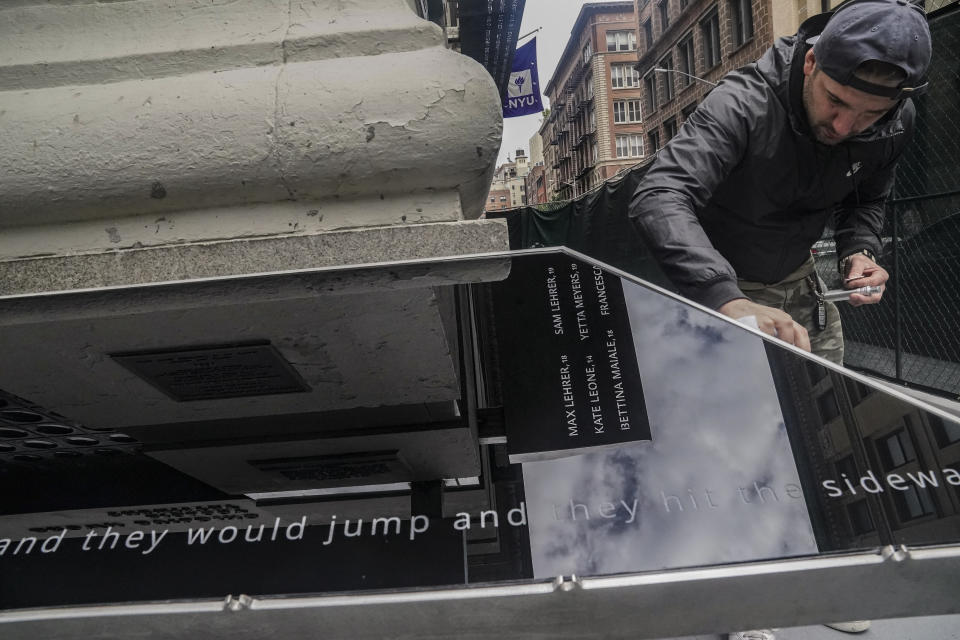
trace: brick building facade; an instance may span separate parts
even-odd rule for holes
[[[510,190],[502,188],[497,188],[489,190],[484,208],[484,212],[498,211],[512,208]]]
[[[527,202],[529,205],[544,203],[548,201],[547,190],[547,180],[544,165],[542,161],[533,165],[525,178]]]
[[[643,156],[643,128],[640,103],[641,94],[635,69],[637,35],[633,1],[586,4],[581,9],[556,71],[544,89],[552,107],[540,129],[544,152],[546,189],[549,199],[575,197],[595,187],[618,172],[639,162]]]
[[[801,22],[811,16],[839,5],[839,0],[635,0],[638,35],[638,71],[641,81],[647,151],[650,155],[670,140],[707,92],[728,72],[758,59],[772,44],[776,38],[795,33]]]

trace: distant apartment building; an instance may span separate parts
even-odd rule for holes
[[[534,134],[529,140],[529,147],[530,151],[529,162],[531,167],[544,162],[542,140],[538,134]]]
[[[544,203],[549,200],[546,189],[546,178],[542,142],[539,133],[535,133],[529,140],[530,154],[529,163],[530,169],[525,179],[527,205]]]
[[[758,59],[772,44],[776,38],[793,34],[805,18],[831,9],[842,2],[835,0],[634,0],[637,19],[639,56],[636,68],[641,78],[646,150],[652,154],[672,138],[708,91],[728,72]]]
[[[622,170],[639,162],[644,154],[639,76],[636,71],[637,26],[634,1],[589,3],[582,7],[556,70],[544,89],[552,109],[539,130],[543,142],[546,188],[549,198],[573,198],[595,187]]]
[[[547,181],[544,164],[541,163],[532,167],[525,179],[527,199],[527,204],[532,205],[545,203],[549,201],[547,190]]]
[[[515,155],[515,159],[499,166],[494,175],[485,205],[485,211],[491,211],[521,207],[527,204],[525,179],[530,169],[529,160],[524,149],[517,149]]]

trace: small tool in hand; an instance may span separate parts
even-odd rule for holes
[[[869,297],[881,293],[882,290],[880,286],[866,286],[854,289],[844,289],[827,291],[823,293],[823,300],[832,302],[849,301],[851,294],[859,294]]]

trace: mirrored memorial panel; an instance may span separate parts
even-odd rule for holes
[[[0,629],[10,612],[72,605],[329,594],[393,593],[397,590],[498,584],[541,584],[562,576],[601,577],[834,555],[902,544],[912,548],[960,543],[960,421],[571,252],[544,250],[516,254],[0,299],[0,487]]]

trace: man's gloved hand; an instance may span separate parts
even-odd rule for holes
[[[758,328],[765,333],[778,338],[807,351],[812,351],[807,330],[801,325],[795,322],[790,315],[783,311],[759,304],[744,298],[728,301],[716,311],[736,320],[748,316],[755,316]]]
[[[877,303],[881,300],[886,283],[889,278],[888,272],[877,264],[869,257],[861,253],[855,253],[843,259],[842,263],[844,281],[843,286],[847,289],[869,286],[880,287],[880,292],[869,296],[858,294],[851,294],[849,303],[854,306]]]

